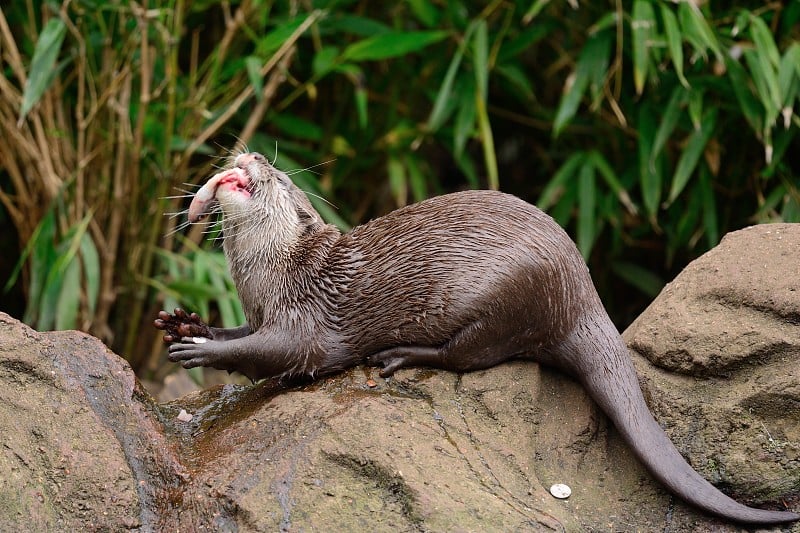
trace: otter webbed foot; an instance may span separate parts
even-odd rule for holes
[[[180,363],[186,369],[202,366],[206,366],[222,370],[234,371],[238,369],[231,366],[231,362],[228,356],[227,342],[210,340],[204,337],[181,337],[180,342],[176,342],[169,347],[168,359],[172,362]]]
[[[163,338],[166,343],[170,343],[177,342],[184,338],[193,337],[201,337],[212,339],[213,335],[208,325],[195,313],[190,314],[180,308],[176,308],[171,316],[167,311],[160,311],[157,318],[153,323],[156,328],[166,332]]]
[[[378,352],[368,357],[368,364],[375,366],[383,365],[382,369],[379,373],[381,377],[388,377],[400,368],[416,366],[442,367],[442,355],[440,349],[431,347],[415,346],[402,346],[386,349]]]

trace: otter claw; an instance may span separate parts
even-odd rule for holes
[[[166,332],[163,338],[166,343],[171,343],[180,341],[185,338],[205,338],[210,339],[214,337],[210,329],[196,313],[189,313],[177,307],[172,315],[165,311],[158,312],[158,318],[154,320],[153,326]]]

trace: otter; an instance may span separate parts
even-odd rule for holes
[[[750,508],[724,495],[689,466],[649,412],[625,343],[604,309],[583,258],[565,231],[546,213],[514,196],[494,191],[466,191],[439,196],[397,210],[344,233],[324,222],[301,190],[257,152],[237,155],[231,167],[215,175],[195,194],[188,212],[190,222],[197,222],[214,210],[222,210],[223,247],[248,323],[236,329],[209,328],[197,315],[178,310],[172,315],[162,311],[155,322],[169,345],[169,359],[187,368],[207,366],[243,374],[253,381],[269,377],[320,377],[363,363],[382,366],[381,375],[385,377],[406,366],[426,366],[460,372],[487,368],[514,359],[526,359],[561,369],[580,381],[653,476],[683,500],[711,514],[744,524],[776,524],[799,520],[798,513]]]

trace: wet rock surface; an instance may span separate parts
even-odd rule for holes
[[[274,383],[217,386],[159,405],[142,389],[126,363],[95,339],[78,332],[37,333],[4,314],[0,316],[0,515],[4,530],[263,531],[358,530],[391,531],[740,531],[738,527],[698,513],[666,493],[643,469],[608,421],[574,380],[533,363],[517,362],[463,375],[427,369],[404,370],[384,381],[375,369],[357,368],[315,383],[284,388]],[[682,273],[625,333],[651,408],[680,450],[703,475],[742,502],[800,509],[800,280],[800,225],[767,225],[736,232]],[[547,491],[555,482],[570,485],[572,496],[558,500]]]

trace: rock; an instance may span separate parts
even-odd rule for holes
[[[126,363],[95,339],[78,332],[36,333],[6,315],[0,315],[0,511],[4,530],[208,530],[535,531],[649,531],[740,531],[735,527],[699,513],[667,494],[642,468],[611,425],[575,381],[532,363],[517,362],[463,375],[427,369],[404,370],[386,381],[373,369],[359,367],[312,384],[284,388],[275,383],[217,386],[159,405],[141,387]],[[798,509],[799,376],[797,368],[799,303],[795,276],[800,260],[800,225],[757,226],[728,236],[719,247],[689,266],[625,334],[654,412],[691,463],[707,477],[744,502],[787,503]],[[558,501],[547,490],[558,482],[573,489],[570,498]]]
[[[707,479],[743,501],[779,501],[781,497],[794,493],[795,501],[800,485],[800,308],[800,224],[771,224],[752,227],[726,235],[720,245],[689,265],[623,334],[628,346],[639,356],[634,359],[650,406],[684,457]]]

